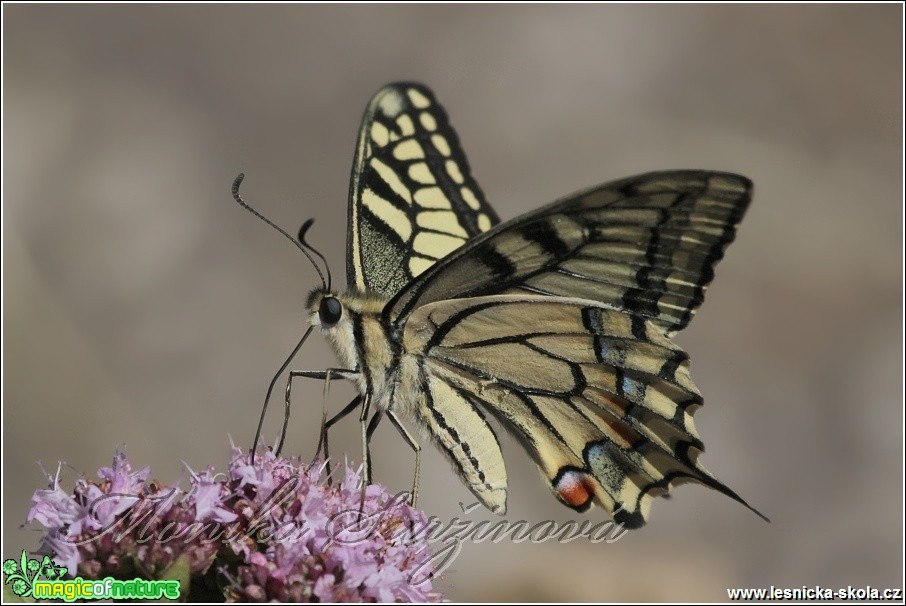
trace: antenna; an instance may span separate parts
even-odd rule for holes
[[[303,223],[298,233],[298,240],[300,244],[308,249],[320,258],[324,265],[327,275],[327,291],[331,291],[332,280],[329,265],[324,255],[317,250],[306,241],[305,236],[307,232],[314,222],[313,217]]]
[[[329,290],[329,283],[325,278],[324,274],[312,256],[300,243],[281,228],[267,218],[244,201],[239,192],[239,188],[244,178],[244,173],[240,173],[233,182],[231,190],[234,200],[240,205],[261,220],[276,230],[289,240],[304,253],[315,269],[320,279],[325,290]],[[322,255],[306,244],[307,248],[313,250],[323,261],[324,257]],[[312,219],[305,223],[310,226],[313,221]],[[304,235],[304,232],[300,231],[300,235]]]
[[[232,196],[237,203],[258,218],[273,228],[293,243],[297,248],[303,252],[314,268],[318,275],[325,291],[330,291],[331,278],[328,264],[324,256],[304,240],[305,233],[313,223],[313,218],[306,221],[300,230],[298,241],[243,200],[239,192],[240,185],[244,179],[244,173],[240,173],[234,180],[231,189]],[[277,381],[297,354],[314,328],[310,326],[306,331],[271,381],[267,390],[258,424],[251,454],[251,461],[253,465],[261,433],[262,427],[271,395]],[[276,451],[278,455],[285,438],[288,422],[288,409],[284,419],[280,440]],[[327,279],[318,264],[309,252],[310,249],[324,264],[327,275]]]

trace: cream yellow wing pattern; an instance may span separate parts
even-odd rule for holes
[[[748,506],[743,499],[707,472],[697,460],[704,447],[694,427],[692,415],[703,399],[690,377],[688,355],[647,320],[641,337],[631,315],[587,300],[519,295],[500,295],[435,302],[417,309],[406,324],[403,348],[422,357],[422,381],[427,387],[416,413],[447,447],[462,476],[491,510],[505,512],[506,478],[499,449],[481,410],[492,414],[520,440],[561,502],[581,512],[595,502],[607,509],[618,523],[632,529],[646,523],[652,499],[685,482],[697,482],[713,488]]]
[[[703,171],[675,171],[644,175],[594,188],[493,228],[437,263],[400,292],[385,308],[385,320],[403,330],[403,350],[416,362],[422,391],[414,415],[429,429],[473,492],[493,511],[505,512],[506,476],[499,446],[484,413],[489,413],[520,440],[561,502],[582,512],[596,501],[628,528],[645,524],[652,499],[687,481],[704,484],[748,505],[697,463],[704,446],[694,427],[692,415],[703,401],[689,374],[689,356],[668,337],[686,325],[703,299],[704,290],[751,197],[751,183],[741,176]]]
[[[427,87],[414,83],[396,83],[385,86],[373,97],[366,110],[361,126],[351,175],[347,245],[347,278],[349,287],[391,297],[438,260],[460,247],[469,239],[498,223],[497,217],[474,178],[445,112]]]
[[[650,321],[670,335],[686,326],[703,300],[705,291],[714,276],[713,268],[735,236],[736,228],[751,200],[752,184],[747,178],[729,173],[693,170],[676,170],[650,173],[605,184],[578,193],[497,226],[458,249],[415,279],[388,304],[387,316],[400,325],[416,307],[438,300],[508,293],[576,297],[601,302]]]

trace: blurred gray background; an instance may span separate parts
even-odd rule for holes
[[[4,5],[4,294],[3,558],[38,544],[35,530],[21,529],[33,490],[45,486],[36,460],[53,466],[59,458],[92,475],[124,443],[132,460],[168,483],[183,475],[181,463],[224,466],[230,440],[249,446],[267,382],[301,334],[303,298],[317,279],[298,251],[231,201],[228,188],[238,171],[246,172],[245,197],[290,232],[309,216],[318,219],[311,236],[343,280],[348,176],[359,119],[371,94],[388,81],[412,79],[427,83],[446,107],[488,198],[505,219],[588,185],[654,169],[707,168],[742,172],[756,182],[756,197],[694,323],[678,339],[692,354],[694,375],[707,403],[695,419],[708,448],[703,464],[774,520],[768,525],[737,504],[703,487],[680,487],[672,500],[655,503],[650,525],[612,544],[467,544],[440,587],[457,600],[727,600],[726,586],[902,586],[903,475],[901,6],[878,6],[74,6]],[[503,442],[511,480],[509,521],[576,518],[555,501],[515,443]],[[433,447],[426,448],[421,507],[447,520],[475,501]],[[413,464],[409,451],[389,425],[375,437],[376,477],[396,491],[408,488]],[[291,452],[313,453],[321,407],[321,384],[299,383],[288,444]],[[326,345],[313,338],[294,366],[319,370],[335,362]],[[355,420],[334,430],[334,451],[360,459]],[[330,400],[334,411],[347,402],[352,390],[338,384]],[[278,408],[266,427],[271,440],[279,430]],[[495,518],[480,509],[467,519]]]

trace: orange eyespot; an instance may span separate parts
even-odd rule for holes
[[[559,478],[555,479],[554,488],[560,498],[563,502],[571,507],[580,510],[587,508],[593,496],[593,488],[590,478],[584,473],[573,470],[569,470],[560,474]]]

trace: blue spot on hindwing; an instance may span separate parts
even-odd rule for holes
[[[644,393],[646,388],[644,384],[631,378],[631,377],[624,375],[621,382],[622,392],[625,396],[625,397],[633,401],[641,401],[644,397]]]
[[[625,363],[627,351],[625,344],[621,341],[611,340],[604,338],[596,338],[597,357],[600,362],[616,367],[622,367]]]

